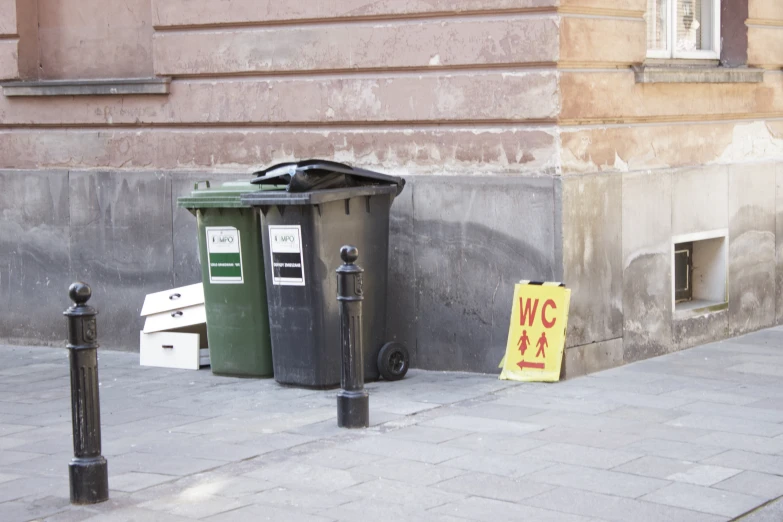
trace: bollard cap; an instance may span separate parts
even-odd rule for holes
[[[69,290],[69,296],[76,306],[83,306],[91,297],[91,290],[90,286],[85,283],[81,282],[75,282],[70,285]]]
[[[81,317],[94,316],[98,313],[93,307],[87,304],[87,301],[91,298],[92,294],[90,286],[83,282],[78,281],[71,284],[68,291],[70,299],[73,303],[63,314],[70,317]]]
[[[340,253],[341,258],[345,264],[354,264],[357,259],[359,255],[358,250],[355,246],[346,245],[341,248]]]

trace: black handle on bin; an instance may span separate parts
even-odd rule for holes
[[[171,312],[171,317],[176,318],[181,317],[183,314],[183,312],[181,311]]]
[[[210,187],[210,183],[208,180],[204,180],[202,181],[197,181],[194,186],[194,190],[199,190],[199,186],[201,183],[205,183],[207,189],[211,188]]]

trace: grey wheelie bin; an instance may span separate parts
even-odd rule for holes
[[[376,380],[381,376],[388,380],[402,379],[409,366],[408,351],[401,343],[386,343],[386,315],[389,221],[390,206],[404,186],[404,179],[324,161],[310,160],[305,162],[276,165],[258,173],[252,184],[286,184],[286,191],[261,191],[243,194],[242,203],[258,208],[261,225],[274,373],[275,380],[281,384],[320,388],[339,386],[341,375],[340,326],[335,270],[342,263],[339,254],[341,246],[348,244],[358,247],[358,264],[364,269],[363,334],[363,352],[366,381]]]

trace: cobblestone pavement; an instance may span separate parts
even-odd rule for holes
[[[103,453],[108,459],[111,500],[88,508],[69,506],[67,465],[72,453],[67,353],[65,349],[0,346],[0,521],[9,522],[28,520],[138,522],[202,520],[215,521],[465,521],[627,521],[706,522],[731,520],[783,495],[783,328],[775,328],[556,384],[513,384],[485,375],[415,371],[399,383],[370,383],[372,428],[360,431],[339,430],[335,421],[335,392],[278,387],[273,381],[215,377],[207,369],[198,372],[138,367],[138,355],[100,350]],[[746,517],[750,521],[780,520],[780,503],[771,503]]]

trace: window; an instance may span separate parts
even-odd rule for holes
[[[718,59],[720,55],[720,0],[647,0],[647,11],[645,16],[647,23],[647,57],[652,58],[705,59]]]

